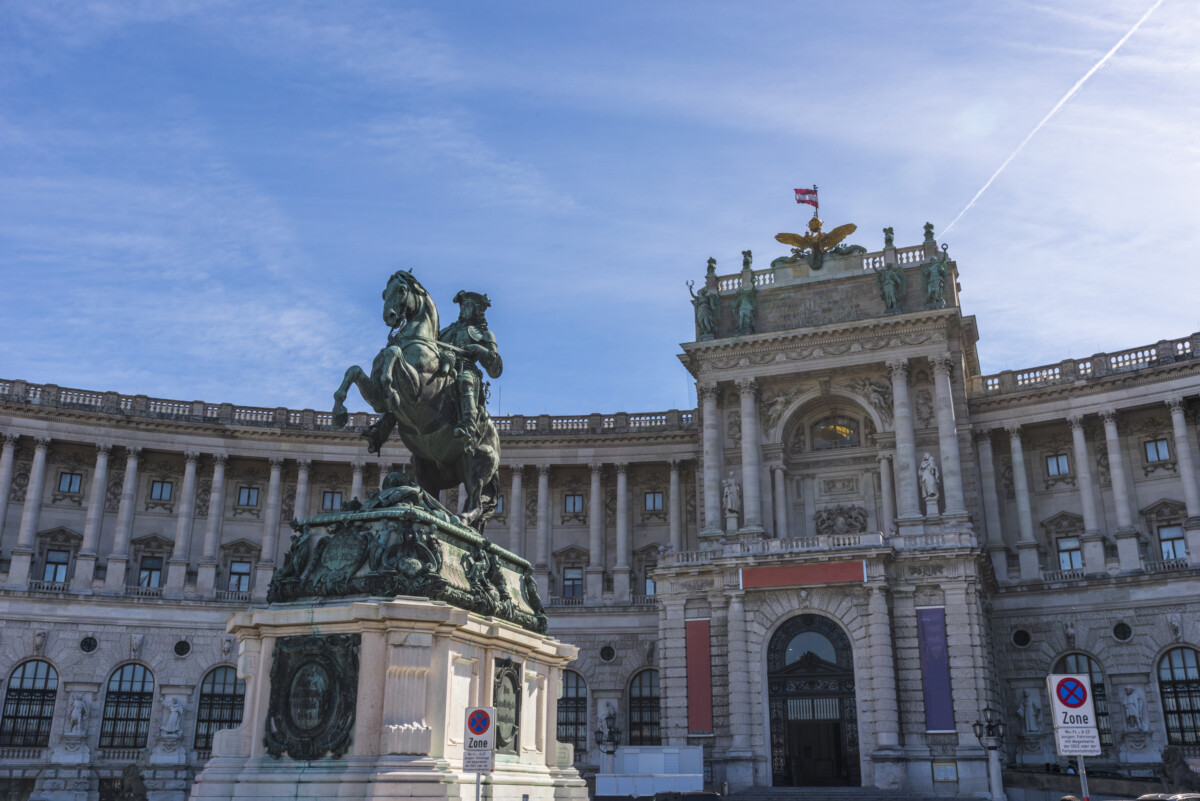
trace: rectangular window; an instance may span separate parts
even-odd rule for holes
[[[248,592],[250,587],[251,563],[248,561],[234,561],[230,563],[229,573],[228,590],[232,592]]]
[[[570,567],[563,570],[562,593],[562,597],[567,598],[578,598],[583,596],[583,572],[582,568],[576,567]]]
[[[341,509],[342,501],[342,492],[325,491],[323,495],[322,508],[323,511],[337,511]]]
[[[1159,439],[1157,440],[1149,441],[1145,443],[1146,457],[1147,462],[1156,462],[1170,460],[1168,443],[1166,439]]]
[[[1187,557],[1186,542],[1181,524],[1172,526],[1161,526],[1158,530],[1161,552],[1163,560],[1183,559]]]
[[[1057,454],[1047,457],[1047,476],[1052,477],[1065,476],[1070,474],[1068,458],[1066,454]]]
[[[49,550],[46,554],[42,580],[48,582],[65,582],[67,578],[67,572],[71,552],[62,550]]]
[[[149,588],[156,588],[161,586],[163,560],[162,557],[152,556],[144,556],[141,560],[140,565],[138,586]]]
[[[259,492],[257,488],[251,487],[242,487],[239,489],[238,502],[238,506],[249,507],[258,507],[258,498]]]
[[[564,512],[567,514],[579,514],[583,513],[583,494],[568,494],[564,496]]]
[[[504,516],[505,499],[505,495],[498,495],[496,509],[494,514],[500,516]]]
[[[171,501],[173,483],[169,481],[156,481],[151,482],[151,500],[160,501]]]
[[[1082,568],[1082,557],[1080,543],[1078,537],[1060,537],[1057,542],[1060,570],[1070,570]]]
[[[82,474],[63,472],[60,476],[58,491],[64,493],[70,493],[75,494],[80,492],[81,486]]]
[[[644,496],[644,505],[645,511],[662,511],[663,507],[663,492],[646,492]]]
[[[644,594],[647,596],[654,596],[656,593],[656,585],[653,579],[648,576],[644,577]]]

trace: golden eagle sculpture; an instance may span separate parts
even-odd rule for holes
[[[780,233],[775,236],[776,240],[793,248],[793,256],[782,261],[794,262],[803,257],[813,271],[822,269],[825,254],[832,252],[839,254],[858,252],[866,252],[861,247],[840,245],[842,241],[856,230],[856,224],[845,224],[826,232],[822,232],[822,221],[814,214],[808,224],[808,231],[802,235],[791,233]]]

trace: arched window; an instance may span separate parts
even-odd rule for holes
[[[42,748],[48,745],[58,686],[58,674],[50,664],[44,661],[34,660],[19,665],[11,674],[7,685],[0,727],[0,747]]]
[[[588,742],[587,719],[587,689],[583,677],[575,671],[564,670],[562,680],[562,691],[557,703],[557,740],[574,746],[576,759],[580,759],[587,750]]]
[[[237,677],[234,668],[227,666],[221,666],[209,671],[202,681],[198,707],[194,749],[204,751],[211,750],[213,737],[217,730],[237,727],[242,722],[245,694],[245,682]]]
[[[1197,658],[1197,651],[1188,647],[1176,647],[1165,653],[1159,664],[1159,684],[1166,725],[1168,745],[1195,745],[1200,743],[1200,665]]]
[[[640,672],[633,679],[630,686],[629,715],[629,745],[661,745],[659,682],[658,670],[648,669]]]
[[[812,426],[812,449],[816,451],[852,447],[856,447],[860,444],[859,435],[859,423],[851,418],[835,415],[823,419]]]
[[[147,668],[139,664],[126,664],[113,672],[107,686],[99,744],[99,748],[128,749],[144,748],[146,744],[153,700],[154,678]]]
[[[1056,664],[1054,672],[1060,674],[1085,674],[1089,676],[1097,722],[1097,727],[1102,747],[1112,746],[1113,742],[1103,673],[1099,663],[1082,653],[1072,653],[1064,656]]]

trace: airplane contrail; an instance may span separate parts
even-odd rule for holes
[[[1045,116],[1025,137],[963,209],[942,232],[943,236],[951,230],[954,226],[976,203],[981,196],[1024,148],[1029,142],[1081,88],[1094,74],[1108,62],[1111,58],[1142,25],[1161,4],[1164,0],[1156,0],[1150,8],[1114,46],[1072,86],[1070,90],[1059,100]]]

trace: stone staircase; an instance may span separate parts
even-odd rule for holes
[[[906,791],[896,791],[867,787],[754,787],[731,793],[721,801],[958,801],[958,796],[944,796],[921,795]]]

